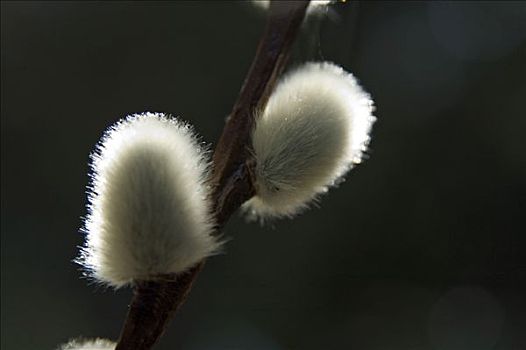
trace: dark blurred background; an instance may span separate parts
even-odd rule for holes
[[[526,112],[526,2],[359,2],[350,1],[332,6],[327,15],[308,19],[291,61],[291,67],[307,60],[332,60],[354,73],[374,98],[377,109],[369,160],[351,172],[346,182],[323,198],[321,205],[292,220],[281,220],[263,228],[238,216],[226,226],[227,253],[210,259],[183,307],[156,349],[213,349],[502,350],[526,350]],[[78,229],[85,214],[88,156],[104,129],[124,115],[148,110],[170,112],[190,121],[209,143],[215,144],[251,62],[265,20],[264,11],[246,2],[50,2],[5,2],[1,3],[1,344],[5,350],[54,349],[58,344],[76,336],[117,338],[131,295],[129,288],[115,292],[88,284],[72,261],[83,238]]]

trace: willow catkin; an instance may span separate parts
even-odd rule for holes
[[[213,224],[210,211],[209,192],[205,182],[207,174],[207,162],[204,151],[200,146],[190,126],[162,114],[147,113],[129,116],[108,129],[91,157],[92,180],[89,196],[89,213],[85,222],[86,242],[78,260],[95,280],[117,288],[136,280],[148,280],[160,274],[177,273],[184,271],[216,251],[220,244],[211,236]]]
[[[370,130],[375,118],[372,114],[374,107],[370,96],[360,86],[352,74],[331,63],[307,63],[282,78],[271,95],[265,108],[258,117],[252,136],[252,145],[256,162],[255,177],[256,195],[244,205],[244,209],[253,217],[264,218],[271,217],[292,216],[308,206],[330,187],[338,183],[348,170],[361,161],[370,139]]]

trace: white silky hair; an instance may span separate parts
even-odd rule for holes
[[[216,252],[220,244],[212,235],[213,225],[209,200],[209,188],[206,184],[208,165],[205,148],[201,147],[190,126],[176,119],[155,113],[144,113],[130,116],[118,122],[107,130],[91,157],[92,180],[89,196],[88,214],[83,230],[86,234],[86,242],[78,260],[95,280],[117,288],[137,280],[149,280],[160,274],[177,273],[183,272],[206,257]]]
[[[317,63],[311,62],[303,65],[282,78],[271,95],[265,108],[256,119],[256,125],[252,135],[253,152],[256,160],[255,175],[256,195],[243,206],[251,218],[258,218],[262,220],[269,217],[293,216],[306,208],[331,186],[337,185],[348,170],[361,161],[370,139],[370,130],[375,118],[372,114],[374,107],[370,95],[362,89],[352,74],[347,72],[337,65],[327,62]]]
[[[58,350],[114,350],[117,344],[108,340],[97,338],[99,339],[80,339],[72,340],[65,344],[61,346]]]

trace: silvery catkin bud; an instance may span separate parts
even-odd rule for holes
[[[271,95],[265,108],[258,117],[252,136],[253,151],[256,159],[255,176],[256,196],[243,205],[252,217],[266,218],[271,217],[291,216],[299,212],[338,181],[355,164],[360,163],[370,139],[369,133],[375,118],[372,114],[374,107],[370,96],[360,86],[352,74],[331,63],[307,63],[283,77]]]
[[[103,339],[94,339],[90,340],[86,339],[79,339],[75,340],[72,340],[65,344],[60,347],[59,350],[114,350],[116,346],[116,343]]]
[[[200,146],[190,126],[162,114],[146,113],[127,117],[108,129],[91,157],[92,181],[89,196],[89,214],[85,222],[86,242],[78,260],[97,281],[116,287],[120,287],[135,280],[149,280],[160,274],[177,273],[184,271],[216,251],[220,243],[211,235],[213,223],[210,212],[209,191],[205,182],[207,174],[207,162],[204,151]]]

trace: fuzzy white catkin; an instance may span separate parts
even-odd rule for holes
[[[94,339],[90,340],[80,339],[72,340],[65,344],[61,346],[58,350],[114,350],[116,346],[116,343],[103,339]]]
[[[204,151],[200,146],[190,126],[163,114],[145,113],[127,117],[108,129],[92,156],[92,181],[89,196],[89,214],[85,222],[86,242],[78,260],[95,280],[118,288],[135,280],[148,280],[159,274],[176,273],[182,272],[217,251],[219,244],[212,235],[212,222],[208,200],[209,190],[205,183],[207,172],[207,162]]]
[[[370,130],[375,118],[372,114],[374,110],[373,102],[370,97],[360,86],[352,74],[331,63],[307,63],[282,78],[271,95],[265,108],[257,120],[252,136],[252,144],[257,164],[255,169],[256,187],[256,196],[244,204],[244,208],[252,218],[291,216],[304,209],[321,194],[327,191],[328,187],[335,185],[354,164],[360,163],[370,139]]]

